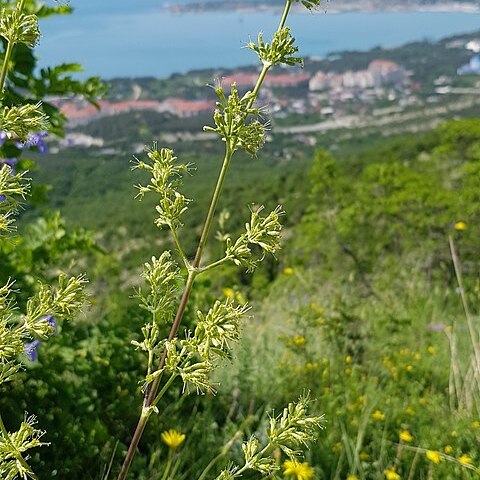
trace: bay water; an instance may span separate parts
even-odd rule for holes
[[[270,11],[256,12],[220,11],[174,14],[164,8],[166,1],[156,0],[69,0],[76,12],[72,15],[52,17],[41,21],[42,38],[37,51],[40,67],[65,62],[80,62],[85,68],[84,76],[99,75],[104,78],[146,76],[164,77],[176,73],[184,73],[193,69],[242,66],[257,63],[254,53],[243,47],[250,38],[256,38],[258,31],[264,31],[266,38],[275,29],[279,18],[278,12]],[[330,53],[346,50],[367,50],[377,46],[387,48],[422,39],[436,40],[448,36],[480,29],[480,14],[453,12],[416,12],[334,13],[328,10],[330,3],[326,3],[327,9],[312,13],[292,14],[289,22],[303,56],[323,57]]]

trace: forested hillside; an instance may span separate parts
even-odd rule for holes
[[[239,423],[248,433],[257,423],[248,414],[278,406],[307,386],[330,422],[307,458],[317,469],[319,478],[345,478],[348,473],[371,479],[392,467],[403,478],[429,478],[430,472],[443,479],[475,478],[469,467],[477,464],[479,391],[470,368],[475,337],[468,330],[449,245],[450,238],[463,273],[463,289],[472,318],[476,318],[478,294],[478,229],[480,120],[451,121],[426,134],[381,140],[352,153],[334,154],[319,150],[311,160],[284,168],[244,159],[234,167],[242,181],[229,183],[223,207],[232,212],[232,227],[239,223],[238,204],[258,191],[258,178],[269,178],[262,186],[265,204],[275,205],[280,199],[291,214],[280,261],[245,277],[226,268],[220,278],[208,280],[221,295],[250,297],[260,312],[245,328],[246,340],[236,349],[233,372],[227,365],[218,376],[223,386],[215,398],[185,398],[169,415],[155,420],[157,430],[174,425],[189,434],[181,460],[196,470],[203,464],[202,454],[191,446],[200,443],[207,449],[221,448]],[[137,336],[140,311],[131,297],[130,263],[125,261],[136,247],[132,240],[143,227],[143,245],[164,247],[154,229],[148,234],[150,204],[133,211],[131,183],[137,181],[125,162],[87,160],[74,162],[60,182],[70,186],[70,196],[60,190],[51,196],[71,222],[84,223],[79,212],[98,208],[89,227],[111,232],[108,242],[101,236],[98,241],[108,253],[89,260],[98,265],[93,284],[95,303],[84,321],[64,328],[61,339],[44,348],[33,378],[15,384],[1,410],[13,405],[11,397],[44,406],[44,413],[64,441],[62,450],[49,449],[42,452],[45,476],[61,454],[70,474],[93,478],[111,453],[116,438],[126,437],[125,423],[117,423],[135,394],[141,363],[123,339]],[[57,165],[46,162],[42,167],[42,177],[53,179]],[[114,195],[101,185],[108,179],[117,189],[115,201],[94,194]],[[141,456],[146,463],[152,454],[159,469],[164,454],[145,450]],[[112,271],[126,282],[108,286]],[[199,417],[205,425],[217,425],[209,435],[198,425]],[[194,214],[187,227],[195,233],[199,220]],[[442,455],[438,463],[425,456],[424,450]],[[200,205],[207,190],[194,190]],[[199,303],[208,290],[201,288],[196,295]],[[87,414],[81,421],[78,408]],[[198,411],[195,418],[184,413]],[[23,245],[35,255],[34,247]]]

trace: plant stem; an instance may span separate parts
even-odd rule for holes
[[[2,93],[3,94],[5,82],[7,76],[8,68],[13,50],[15,43],[8,40],[7,43],[7,47],[1,72],[0,73],[0,97]],[[25,0],[20,0],[16,7],[20,13],[23,11]]]
[[[5,55],[1,73],[0,74],[0,93],[3,93],[4,89],[5,82],[7,74],[8,67],[13,49],[14,45],[15,44],[9,41],[8,42],[7,47]]]
[[[286,2],[279,25],[277,31],[279,31],[284,28],[288,15],[289,14],[292,2],[292,0],[286,0]]]
[[[153,402],[152,401],[152,406],[156,406],[159,401],[163,396],[166,392],[170,386],[177,377],[178,375],[175,373],[171,375],[171,376],[162,389],[155,398]]]
[[[255,86],[254,89],[250,95],[250,100],[247,105],[249,106],[246,108],[251,108],[256,100],[258,94],[261,86],[262,85],[266,75],[271,66],[271,64],[264,64],[262,69],[260,73]]]
[[[116,480],[123,480],[125,479],[131,464],[136,451],[136,449],[141,438],[147,422],[148,420],[148,415],[145,415],[142,409],[142,413],[137,424],[136,428],[128,449],[123,463],[119,474]]]
[[[226,175],[233,153],[230,147],[227,143],[223,162],[209,208],[204,224],[198,246],[193,264],[194,269],[200,266],[201,259],[208,237],[213,219]]]
[[[187,280],[174,321],[169,333],[168,341],[171,341],[176,335],[178,331],[184,312],[185,311],[197,272],[195,270],[191,270],[188,274]],[[153,382],[145,397],[144,406],[151,406],[153,403],[157,393],[161,379],[163,375],[161,373]],[[167,352],[168,351],[164,348],[157,370],[162,370],[165,364]]]
[[[228,169],[235,150],[232,146],[231,139],[226,139],[225,155],[203,227],[194,260],[191,266],[187,266],[188,276],[172,327],[169,332],[168,341],[176,337],[188,302],[195,278],[201,271],[200,266],[202,257],[206,244]],[[142,412],[122,466],[117,480],[125,480],[137,447],[148,419]],[[144,410],[157,403],[156,396],[163,374],[159,374],[145,394],[143,406]],[[250,109],[255,102],[260,89],[271,65],[264,64],[247,104]],[[293,0],[287,0],[277,31],[281,30],[284,26]],[[162,370],[165,364],[167,352],[164,348],[157,370]],[[173,229],[175,242],[184,262],[188,264]],[[223,264],[223,260],[211,265]],[[206,267],[208,269],[212,268],[212,265]]]
[[[188,271],[191,267],[189,263],[182,247],[175,228],[173,225],[170,225],[170,229],[172,234],[172,236],[176,245],[177,250],[183,262],[185,267]]]
[[[233,258],[230,256],[225,256],[225,257],[206,266],[199,269],[198,273],[203,273],[210,270],[215,268],[231,260]]]
[[[454,244],[453,238],[449,235],[449,243],[452,260],[458,284],[463,307],[469,331],[474,356],[476,364],[476,372],[475,376],[478,382],[480,372],[480,347],[478,337],[478,333],[474,326],[463,284],[461,268]]]
[[[167,480],[172,464],[172,457],[173,455],[171,447],[169,450],[168,457],[167,465],[162,476],[162,479],[160,480]]]
[[[234,444],[237,439],[242,436],[242,433],[239,429],[234,435],[227,443],[222,449],[220,453],[213,458],[205,468],[198,479],[199,480],[205,480],[208,473],[218,461],[228,453]]]
[[[202,255],[208,236],[228,168],[233,154],[227,145],[224,159],[207,215],[199,242],[193,266],[194,270],[189,270],[188,276],[174,321],[169,333],[168,340],[172,340],[177,334],[193,285],[195,278],[198,274],[195,269],[199,267]],[[120,472],[116,480],[124,480],[127,474],[134,456],[137,447],[144,430],[148,417],[141,416],[138,423],[130,444]],[[159,375],[152,383],[151,387],[147,390],[143,405],[144,409],[149,407],[154,403],[161,379],[163,375]],[[166,348],[164,350],[157,369],[160,370],[164,367],[167,353]]]

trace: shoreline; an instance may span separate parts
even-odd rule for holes
[[[409,12],[416,13],[455,13],[476,14],[480,14],[480,4],[473,3],[461,3],[448,1],[440,2],[436,4],[427,5],[418,3],[406,3],[401,1],[390,5],[367,0],[363,1],[362,0],[346,5],[334,5],[330,1],[323,7],[316,9],[317,12],[323,12],[332,14],[353,13],[405,13]],[[239,2],[209,0],[190,4],[182,4],[172,3],[166,4],[163,8],[173,14],[201,13],[209,13],[215,10],[245,13],[269,12],[276,13],[282,11],[282,7],[265,3],[250,5]],[[310,12],[300,5],[295,5],[291,10],[297,14],[310,14]]]

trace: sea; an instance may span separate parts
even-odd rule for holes
[[[199,13],[171,13],[165,6],[175,0],[69,0],[75,11],[73,15],[52,16],[41,21],[42,36],[37,52],[40,67],[67,62],[78,62],[84,66],[83,76],[99,75],[103,78],[155,76],[164,77],[197,69],[212,68],[232,68],[256,63],[255,55],[243,46],[251,39],[255,39],[260,31],[267,37],[274,31],[279,19],[279,11],[231,11],[222,10]],[[313,13],[293,13],[288,22],[297,41],[301,55],[321,58],[340,51],[364,51],[377,47],[390,48],[410,42],[428,39],[433,41],[452,35],[480,30],[480,14],[457,12],[360,12],[334,13],[334,0],[325,3],[326,8]]]

